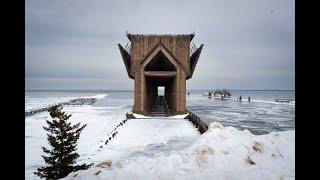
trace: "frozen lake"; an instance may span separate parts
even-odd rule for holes
[[[29,109],[59,102],[67,100],[71,98],[95,96],[100,98],[94,105],[82,106],[65,107],[64,110],[73,115],[70,119],[72,123],[80,122],[88,124],[81,135],[78,146],[78,151],[80,155],[79,162],[94,163],[107,159],[131,157],[136,155],[151,156],[155,153],[182,149],[192,145],[199,135],[195,128],[188,121],[182,120],[178,120],[173,122],[160,119],[148,121],[148,125],[138,120],[129,122],[123,127],[119,128],[119,133],[111,143],[104,147],[100,148],[110,133],[121,121],[125,119],[125,113],[131,111],[133,102],[133,92],[119,92],[93,91],[89,92],[83,91],[28,91],[25,96],[25,109]],[[187,100],[187,108],[199,116],[208,124],[213,121],[217,121],[226,126],[232,126],[241,130],[246,128],[254,134],[265,134],[272,131],[277,131],[294,130],[295,120],[295,105],[286,103],[275,103],[273,98],[294,98],[294,91],[231,91],[235,98],[241,95],[244,101],[213,99],[202,95],[203,91],[190,91],[191,93]],[[46,146],[46,135],[42,127],[46,125],[45,120],[50,118],[48,112],[43,112],[32,116],[26,117],[25,122],[25,137],[26,151],[25,149],[26,175],[27,179],[39,179],[32,174],[37,168],[44,165],[43,159],[41,157],[42,151],[40,146]],[[251,97],[251,103],[246,101],[247,96]]]
[[[194,113],[200,116],[203,121],[208,124],[214,121],[220,122],[223,126],[232,126],[241,130],[246,129],[250,130],[254,134],[265,134],[274,131],[282,131],[295,129],[295,103],[276,103],[274,98],[287,98],[294,99],[295,97],[294,91],[231,91],[232,97],[233,100],[223,100],[219,98],[208,98],[208,96],[204,96],[200,91],[191,92],[190,96],[187,99],[187,108]],[[241,96],[242,96],[242,101],[235,100]],[[249,97],[252,99],[249,103],[247,99]]]
[[[231,91],[234,100],[224,100],[217,98],[209,98],[203,95],[203,91],[193,90],[195,91],[190,91],[190,96],[187,96],[187,108],[194,113],[201,117],[202,120],[208,124],[213,121],[217,121],[226,126],[232,126],[241,130],[244,129],[248,129],[255,134],[265,134],[274,131],[292,130],[295,126],[295,103],[278,103],[274,102],[275,98],[286,98],[295,99],[295,91]],[[26,105],[25,109],[29,109],[68,100],[73,98],[87,96],[95,96],[98,94],[107,94],[106,98],[99,99],[92,107],[115,108],[119,110],[130,111],[133,103],[133,92],[120,92],[92,91],[27,91],[25,98]],[[242,96],[242,101],[240,102],[236,100],[240,96]],[[251,100],[250,104],[246,99],[250,96]]]

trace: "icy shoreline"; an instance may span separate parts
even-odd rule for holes
[[[240,131],[233,127],[224,127],[219,123],[215,122],[210,124],[209,130],[198,138],[194,144],[182,150],[156,153],[153,157],[141,156],[120,160],[101,159],[102,165],[95,166],[87,170],[75,172],[68,175],[65,179],[160,179],[253,179],[295,179],[295,131],[272,132],[265,135],[253,135],[248,130]]]
[[[84,98],[91,98],[98,99],[96,100],[102,99],[108,96],[108,94],[96,94],[98,95],[86,96],[80,96],[64,97],[46,98],[28,98],[28,102],[26,102],[25,107],[25,111],[29,111],[33,109],[42,108],[53,105],[61,103],[64,103],[69,101],[73,99]]]

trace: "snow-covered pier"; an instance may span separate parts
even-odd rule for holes
[[[75,98],[77,99],[73,99],[66,102],[64,102],[53,104],[46,106],[32,109],[25,111],[25,116],[28,116],[33,115],[37,113],[43,112],[49,110],[49,108],[55,105],[63,106],[67,106],[82,105],[90,105],[96,102],[96,98]]]
[[[44,107],[32,109],[25,112],[25,116],[27,116],[35,114],[41,112],[46,111],[52,106],[46,106],[48,107]]]
[[[96,98],[76,98],[78,99],[73,99],[68,102],[67,101],[64,105],[72,106],[73,105],[90,105],[96,102]]]
[[[107,137],[108,143],[102,142],[100,147],[99,145],[99,153],[92,158],[93,162],[98,162],[105,159],[109,159],[117,160],[121,159],[134,158],[141,155],[152,156],[156,153],[164,152],[168,152],[174,150],[179,150],[187,147],[191,145],[200,135],[200,134],[196,127],[189,121],[183,118],[179,118],[153,117],[154,118],[146,119],[142,118],[130,119],[123,125],[116,129],[116,137]]]

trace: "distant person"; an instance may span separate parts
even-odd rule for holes
[[[248,102],[250,102],[250,97],[248,97]]]
[[[190,96],[190,92],[188,92],[188,98]]]
[[[242,100],[242,96],[240,96],[239,99],[240,102]]]

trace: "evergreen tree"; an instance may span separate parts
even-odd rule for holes
[[[89,165],[85,164],[80,165],[76,165],[76,160],[79,156],[76,150],[77,142],[80,136],[81,131],[86,127],[86,124],[82,126],[80,122],[72,126],[68,120],[71,116],[61,111],[63,108],[57,105],[52,107],[48,110],[52,119],[52,121],[47,120],[48,127],[43,127],[46,132],[47,130],[47,139],[52,150],[42,147],[44,153],[48,154],[48,156],[41,155],[48,166],[42,167],[37,169],[37,172],[33,173],[43,178],[50,179],[57,179],[62,178],[66,176],[70,173],[75,171],[89,168],[92,164]]]

